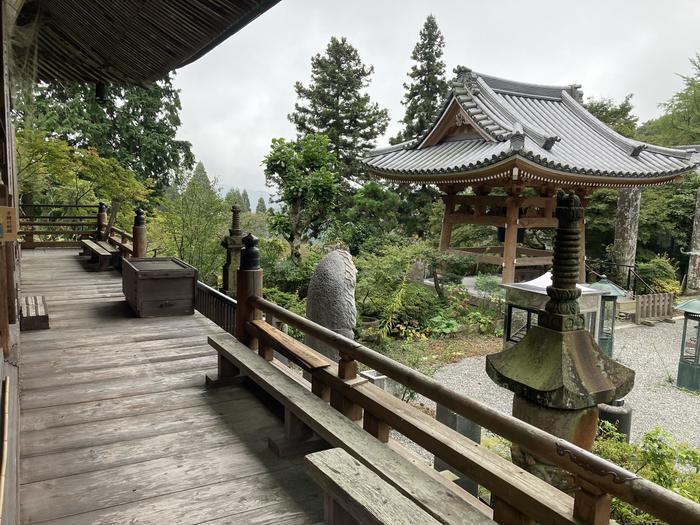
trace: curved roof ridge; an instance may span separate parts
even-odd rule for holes
[[[537,84],[511,80],[484,74],[476,73],[491,89],[497,92],[502,92],[510,94],[536,97],[541,98],[561,99],[561,93],[566,92],[579,101],[583,101],[583,95],[580,84],[556,85]]]
[[[367,157],[372,157],[405,149],[410,149],[411,145],[412,147],[416,141],[415,138],[397,144],[384,147],[380,148],[376,148],[367,153]]]
[[[516,123],[520,123],[524,132],[534,140],[540,146],[550,150],[552,144],[559,138],[550,135],[533,123],[516,114],[516,113],[507,101],[502,97],[497,96],[495,92],[483,78],[479,77],[477,81],[482,88],[480,95],[486,99],[488,103],[497,107],[498,111],[504,115],[510,121],[511,129]],[[544,146],[549,145],[549,148]]]
[[[489,110],[488,105],[478,99],[482,92],[480,86],[476,83],[476,79],[465,79],[464,81],[458,80],[451,83],[453,87],[452,92],[455,98],[462,108],[469,116],[473,124],[477,127],[487,136],[498,142],[502,142],[508,139],[512,130],[512,124],[503,122],[494,112]]]
[[[679,158],[689,160],[692,154],[689,150],[685,150],[654,145],[641,142],[624,136],[607,126],[588,111],[585,108],[581,103],[572,97],[567,92],[562,91],[562,102],[592,127],[601,135],[609,140],[629,155],[637,157],[642,151],[645,151]]]

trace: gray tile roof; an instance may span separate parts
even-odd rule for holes
[[[464,68],[453,83],[451,92],[433,124],[418,138],[390,148],[374,150],[364,161],[366,168],[375,175],[396,180],[428,182],[455,181],[461,175],[466,183],[477,175],[471,172],[511,158],[526,159],[548,170],[561,173],[570,179],[576,175],[597,180],[596,185],[626,185],[664,182],[692,169],[700,162],[690,151],[650,145],[623,137],[596,119],[583,107],[580,86],[545,86],[521,83],[478,74]],[[426,144],[450,106],[457,103],[467,115],[467,121],[479,132],[479,136],[452,137],[434,145]]]

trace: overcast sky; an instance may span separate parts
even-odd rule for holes
[[[678,75],[690,72],[688,58],[700,51],[700,2],[696,0],[591,0],[572,2],[561,0],[427,0],[284,0],[199,60],[177,72],[176,84],[181,90],[183,124],[179,135],[192,143],[194,154],[224,187],[236,186],[250,190],[265,189],[261,163],[273,137],[295,137],[294,129],[286,118],[295,103],[294,81],[309,82],[311,56],[324,50],[331,36],[344,36],[357,48],[364,62],[376,68],[369,91],[374,101],[389,109],[391,124],[377,145],[384,145],[399,128],[397,122],[403,116],[402,87],[411,64],[410,55],[426,16],[433,13],[446,40],[444,59],[449,73],[458,64],[495,76],[543,84],[581,84],[585,97],[606,97],[618,101],[631,92],[636,113],[642,122],[659,115],[658,106],[682,86]]]

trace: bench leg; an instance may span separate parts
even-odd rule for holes
[[[285,406],[284,413],[284,427],[285,435],[283,439],[268,438],[268,447],[280,458],[306,454],[330,448],[326,442],[314,435],[313,431],[289,410]]]
[[[213,389],[222,387],[239,385],[245,381],[246,377],[240,374],[240,370],[226,359],[220,355],[218,355],[218,373],[216,377],[208,375],[205,376],[205,385],[207,389]]]
[[[324,523],[327,525],[359,525],[357,521],[340,505],[328,494],[324,494]]]

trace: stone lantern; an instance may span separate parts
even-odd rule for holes
[[[222,292],[232,297],[236,297],[237,283],[237,271],[239,267],[241,250],[243,246],[242,238],[242,233],[240,225],[240,207],[234,204],[231,209],[232,216],[231,225],[229,229],[229,235],[224,237],[220,244],[226,251],[226,261],[223,267],[223,273]]]
[[[589,287],[602,292],[600,315],[600,321],[598,333],[598,343],[602,351],[609,357],[613,357],[614,339],[614,333],[617,311],[617,299],[626,295],[625,291],[610,281],[603,274],[597,282],[589,285]]]
[[[514,392],[513,415],[518,418],[588,450],[591,449],[597,431],[598,405],[622,398],[631,390],[634,382],[634,371],[611,359],[602,352],[591,332],[585,329],[585,318],[580,312],[578,301],[581,291],[576,286],[579,275],[579,249],[580,243],[579,224],[584,215],[579,196],[572,193],[559,195],[555,212],[558,222],[554,246],[552,284],[546,289],[549,300],[545,306],[545,311],[538,315],[538,324],[530,329],[522,340],[509,349],[487,356],[486,371],[494,382]],[[513,444],[511,451],[514,463],[572,495],[577,485],[573,475],[545,461],[519,445]]]
[[[677,379],[677,386],[683,388],[696,391],[700,391],[700,299],[694,299],[684,302],[675,308],[684,312],[684,322]]]

